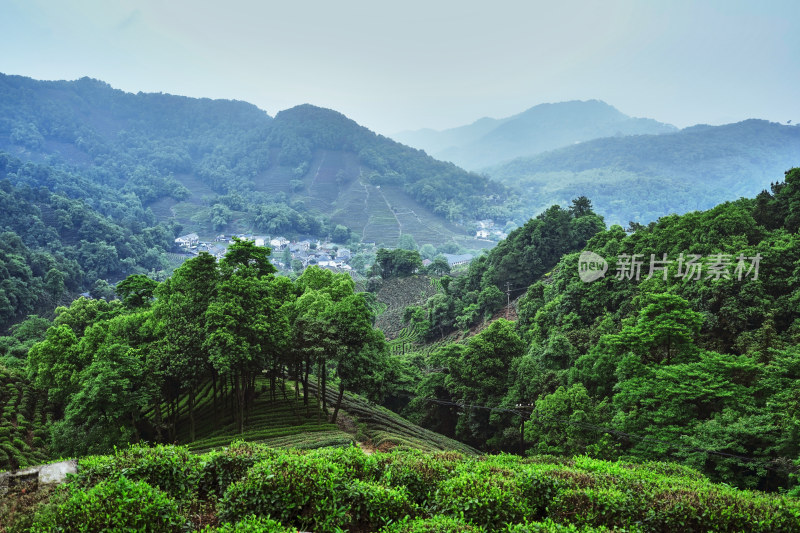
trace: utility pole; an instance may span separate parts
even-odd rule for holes
[[[510,282],[507,281],[507,300],[506,315],[506,319],[507,321],[509,317],[510,299]]]

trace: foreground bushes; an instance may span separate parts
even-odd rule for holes
[[[692,470],[661,463],[645,464],[610,463],[579,456],[572,459],[543,457],[523,458],[506,455],[469,458],[456,453],[427,454],[407,451],[366,455],[356,447],[301,451],[279,451],[256,444],[237,443],[226,449],[195,457],[181,448],[162,446],[151,448],[135,446],[108,456],[84,458],[79,465],[79,475],[38,511],[35,520],[37,531],[93,531],[147,525],[147,531],[293,532],[299,530],[320,532],[337,531],[400,533],[458,533],[502,531],[517,533],[584,531],[800,531],[800,502],[793,498],[739,490],[712,483]]]

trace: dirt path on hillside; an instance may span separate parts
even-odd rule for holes
[[[327,152],[324,152],[322,158],[313,178],[312,177],[312,181],[309,186],[309,193],[311,193],[317,179],[317,178],[327,156]]]
[[[398,227],[398,239],[403,233],[403,226],[397,215],[389,203],[382,191],[378,189],[382,198],[390,212],[391,212],[397,223]]]

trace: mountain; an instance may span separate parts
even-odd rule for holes
[[[664,215],[706,209],[724,201],[753,196],[769,187],[774,178],[800,162],[800,128],[759,120],[748,120],[739,123],[720,126],[698,125],[670,134],[598,139],[548,152],[529,158],[522,158],[488,169],[489,174],[503,183],[517,187],[523,192],[522,203],[528,209],[537,212],[554,203],[565,205],[573,198],[583,195],[590,197],[596,211],[610,223],[626,224],[630,221],[646,224]]]
[[[163,94],[126,93],[89,77],[74,81],[40,81],[18,76],[0,75],[0,149],[20,159],[59,167],[91,183],[119,193],[131,193],[162,222],[175,220],[185,229],[209,238],[219,233],[268,233],[274,235],[327,237],[338,224],[347,227],[354,239],[393,245],[402,233],[411,233],[419,243],[439,244],[468,237],[470,232],[462,224],[484,217],[507,218],[507,188],[376,134],[335,112],[306,105],[279,113],[274,119],[253,105],[236,101],[200,99]],[[76,197],[90,199],[79,187],[72,187]]]
[[[410,148],[372,132],[337,112],[308,105],[302,105],[276,114],[267,142],[276,163],[254,178],[254,190],[275,195],[284,195],[292,202],[300,202],[325,214],[333,223],[346,225],[361,234],[363,240],[394,244],[402,233],[411,233],[419,243],[441,243],[448,239],[463,238],[465,230],[459,223],[483,217],[509,218],[509,208],[505,206],[510,194],[506,188],[479,175],[467,172],[452,164],[435,160],[421,151]]]
[[[519,157],[530,156],[549,150],[596,138],[648,134],[658,134],[676,131],[676,127],[649,119],[629,117],[608,104],[597,100],[588,100],[537,105],[519,114],[502,119],[483,118],[469,125],[442,131],[424,130],[399,133],[395,137],[398,141],[426,150],[436,158],[453,162],[467,169],[478,170]]]

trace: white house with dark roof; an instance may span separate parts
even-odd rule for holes
[[[180,236],[173,241],[180,246],[186,248],[197,246],[199,242],[199,235],[195,233],[191,233],[186,235]]]

